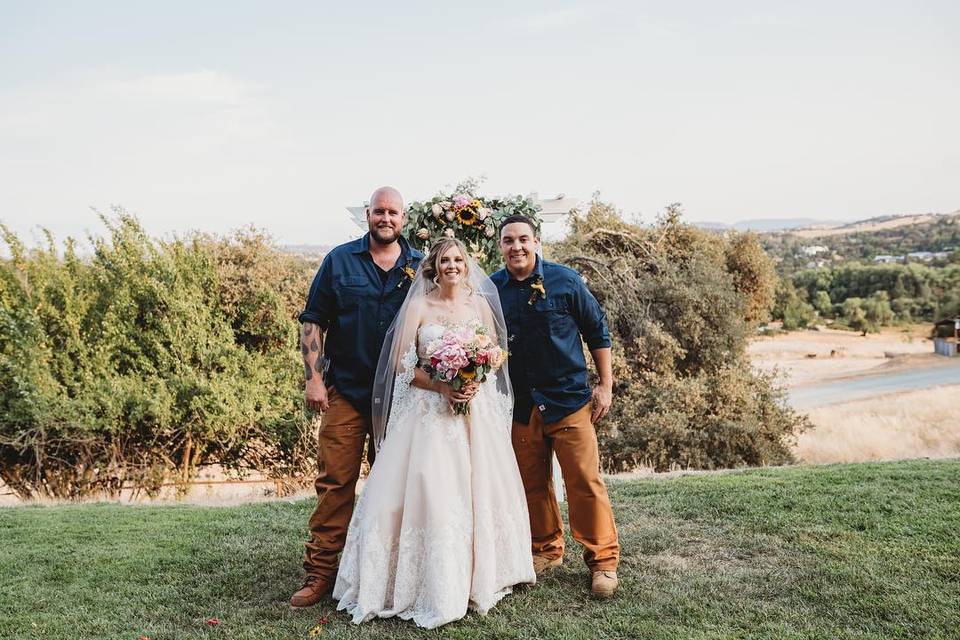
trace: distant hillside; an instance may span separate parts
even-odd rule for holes
[[[765,250],[779,263],[780,273],[789,273],[804,268],[827,266],[850,261],[869,263],[880,262],[923,262],[936,265],[954,261],[956,252],[960,247],[960,210],[947,214],[928,213],[878,217],[832,226],[821,226],[760,234]]]
[[[814,238],[864,232],[879,231],[934,221],[940,216],[957,214],[912,214],[893,216],[883,216],[872,218],[866,220],[833,225],[811,225],[805,228],[797,228],[791,229],[791,233],[806,238]]]
[[[731,224],[719,222],[704,221],[691,223],[698,227],[711,230],[726,230],[730,229],[740,231],[773,232],[801,228],[808,228],[820,225],[832,226],[844,224],[839,221],[827,221],[810,218],[792,218],[790,219],[752,219],[740,221]]]
[[[332,249],[332,245],[320,245],[298,244],[296,245],[283,245],[279,247],[282,252],[310,260],[320,260]]]

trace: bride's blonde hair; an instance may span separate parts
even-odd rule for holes
[[[473,290],[467,282],[466,276],[469,272],[469,255],[466,247],[463,242],[458,239],[454,238],[443,237],[432,244],[427,255],[422,264],[423,274],[425,278],[436,286],[439,273],[439,260],[450,248],[457,247],[464,259],[464,284],[473,294]]]

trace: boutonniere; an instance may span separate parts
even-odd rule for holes
[[[533,305],[538,295],[542,299],[546,299],[546,291],[543,282],[542,276],[538,276],[530,286],[533,291],[528,301],[528,305]]]
[[[416,274],[416,272],[411,266],[411,260],[408,260],[406,264],[402,268],[403,276],[400,281],[397,288],[401,288],[405,284],[413,281]]]

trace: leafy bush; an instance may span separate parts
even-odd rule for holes
[[[249,229],[223,239],[198,234],[167,241],[150,239],[135,219],[119,210],[105,221],[108,237],[92,239],[93,254],[83,257],[72,239],[59,248],[50,236],[44,248],[28,251],[14,234],[2,228],[11,259],[0,261],[0,478],[19,494],[72,498],[129,487],[152,494],[166,481],[189,482],[202,464],[218,463],[235,472],[254,468],[275,477],[307,475],[312,467],[316,436],[303,412],[296,319],[312,270],[277,252],[263,235]],[[599,430],[604,467],[618,471],[646,461],[663,470],[674,465],[708,468],[788,462],[788,440],[807,424],[791,411],[772,380],[751,370],[744,354],[746,341],[766,314],[776,285],[771,267],[752,235],[719,237],[680,223],[676,207],[649,229],[624,223],[610,206],[595,200],[586,213],[573,216],[569,238],[546,249],[582,272],[607,312],[613,337],[617,402]]]
[[[816,312],[813,306],[802,299],[791,281],[783,279],[777,286],[774,305],[772,313],[773,317],[782,321],[782,328],[786,331],[790,331],[811,326],[816,319]]]
[[[93,256],[82,259],[73,240],[66,241],[62,257],[49,234],[46,248],[30,251],[5,227],[2,235],[12,257],[0,264],[0,478],[19,494],[73,498],[97,492],[116,492],[126,485],[152,493],[170,476],[185,484],[202,464],[216,462],[236,471],[252,467],[279,477],[305,468],[314,452],[302,407],[296,345],[296,315],[310,275],[274,250],[263,236],[249,230],[223,240],[200,235],[169,241],[150,240],[135,219],[119,210],[107,219],[109,237],[93,239]]]
[[[869,333],[879,332],[881,327],[891,324],[894,318],[894,314],[886,291],[878,291],[866,299],[855,297],[846,299],[840,307],[840,314],[838,318],[838,324],[859,331],[865,336]]]
[[[960,265],[954,264],[944,267],[936,267],[919,264],[889,264],[875,265],[847,264],[842,266],[803,270],[795,274],[791,279],[801,297],[806,295],[823,314],[827,298],[833,309],[841,308],[847,299],[858,298],[864,301],[875,299],[868,307],[873,307],[872,320],[878,327],[899,322],[934,321],[960,311]],[[842,314],[842,308],[838,320],[847,325],[856,312]],[[882,301],[874,296],[886,296],[886,305]]]
[[[603,465],[609,470],[624,470],[643,462],[662,470],[672,467],[715,468],[790,462],[789,445],[792,437],[810,424],[787,406],[784,392],[768,377],[752,370],[745,354],[746,342],[765,312],[760,301],[770,300],[776,278],[756,239],[749,235],[722,237],[681,223],[679,206],[671,206],[657,223],[647,228],[625,223],[613,207],[595,198],[585,213],[573,215],[568,239],[548,247],[552,257],[579,270],[607,313],[613,340],[615,401],[609,415],[598,425]]]

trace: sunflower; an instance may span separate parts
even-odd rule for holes
[[[473,380],[477,374],[476,367],[472,365],[468,365],[460,370],[459,377],[464,380]]]
[[[456,214],[456,218],[462,225],[471,226],[478,220],[477,212],[472,208],[463,208]]]
[[[530,286],[532,292],[528,302],[529,306],[533,304],[538,294],[542,299],[546,299],[546,291],[544,286],[542,277],[538,276]]]

